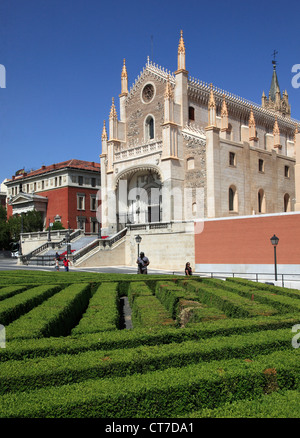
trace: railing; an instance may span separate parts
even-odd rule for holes
[[[128,148],[121,151],[115,152],[115,162],[119,161],[137,156],[153,153],[162,150],[162,140],[153,140],[155,141],[144,144],[137,145],[133,146],[131,144]]]
[[[47,248],[58,249],[66,243],[66,240],[64,237],[61,241],[55,242],[50,241],[43,244],[36,248],[32,251],[26,255],[22,255],[19,257],[20,261],[24,264],[28,264],[31,259],[35,256],[43,251],[49,249]],[[77,237],[82,233],[82,230],[78,229],[70,234],[70,241],[74,240]]]
[[[127,228],[125,228],[110,238],[108,238],[102,241],[104,247],[108,244],[110,248],[114,243],[115,243],[120,240],[125,236],[127,232]]]
[[[95,248],[98,247],[101,240],[99,239],[97,239],[95,240],[83,248],[75,252],[77,253],[71,256],[71,257],[74,263],[80,258],[82,257],[91,251]]]
[[[128,229],[136,231],[137,230],[157,229],[165,229],[171,226],[172,225],[171,222],[148,222],[150,223],[132,224],[126,224],[126,226]]]
[[[113,244],[117,242],[125,236],[127,232],[127,228],[125,228],[113,236],[105,239],[99,239],[99,238],[92,242],[88,245],[80,250],[77,251],[76,254],[72,255],[71,257],[74,263],[97,247],[102,246],[103,246],[104,249],[106,246],[112,247]]]
[[[202,277],[225,279],[228,277],[237,278],[241,278],[251,280],[257,282],[261,282],[274,284],[281,283],[282,287],[284,287],[285,283],[289,281],[290,282],[299,282],[300,287],[300,274],[291,274],[285,273],[277,274],[277,282],[275,279],[275,273],[242,273],[234,272],[236,273],[222,272],[214,272],[202,271],[200,272],[195,272],[194,276],[195,275]]]

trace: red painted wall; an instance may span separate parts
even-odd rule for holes
[[[202,233],[195,235],[195,264],[272,264],[274,261],[274,251],[270,239],[275,234],[279,238],[279,242],[277,246],[277,262],[281,264],[300,264],[300,212],[296,214],[290,214],[266,216],[263,215],[244,218],[240,218],[221,220],[210,220],[204,221],[204,227]]]
[[[69,224],[71,229],[77,229],[77,223],[76,216],[83,216],[87,217],[85,230],[88,232],[92,231],[90,227],[90,217],[96,217],[97,211],[91,211],[90,198],[90,194],[97,195],[97,189],[90,189],[79,187],[63,187],[55,189],[41,192],[35,192],[40,196],[48,197],[46,223],[46,229],[50,222],[54,222],[55,215],[61,216],[62,225],[67,229]],[[77,210],[77,193],[85,194],[85,210]],[[7,207],[7,217],[12,216],[12,208],[9,204]]]
[[[49,191],[40,192],[39,194],[48,198],[47,215],[47,227],[50,219],[52,223],[57,214],[61,216],[61,220],[64,227],[68,229],[68,220],[70,228],[74,229],[77,228],[76,216],[84,216],[87,218],[85,231],[90,233],[90,217],[96,217],[96,211],[91,211],[90,198],[90,194],[96,195],[98,190],[79,187],[67,187],[65,188],[61,188]],[[85,210],[77,210],[77,193],[85,194]]]

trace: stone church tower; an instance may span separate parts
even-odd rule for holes
[[[109,117],[108,130],[103,124],[101,161],[102,235],[112,235],[130,224],[138,229],[143,224],[150,224],[157,228],[165,226],[170,232],[175,226],[184,233],[187,225],[205,218],[211,218],[281,212],[294,210],[295,194],[295,137],[295,133],[300,127],[299,122],[291,118],[291,110],[286,92],[281,96],[276,71],[274,67],[269,98],[263,92],[262,105],[258,105],[215,86],[190,77],[186,68],[186,50],[182,32],[180,34],[177,55],[177,70],[173,73],[148,61],[129,91],[125,59],[122,68],[118,111],[113,97]]]

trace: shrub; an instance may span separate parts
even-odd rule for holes
[[[49,285],[45,285],[28,289],[24,292],[6,299],[1,302],[0,319],[0,324],[7,325],[14,320],[18,318],[25,313],[29,311],[42,302],[56,293],[61,289],[59,286]]]
[[[90,296],[90,285],[78,283],[67,287],[13,323],[7,327],[7,339],[18,338],[32,338],[46,336],[62,336],[68,334],[73,326],[77,323],[88,303]]]
[[[88,308],[80,320],[78,325],[70,332],[74,335],[85,333],[91,333],[117,329],[119,324],[119,314],[118,307],[119,303],[118,288],[118,283],[111,283],[107,282],[101,284],[93,295],[89,302]]]
[[[194,410],[206,408],[210,409],[219,406],[229,400],[233,402],[247,398],[256,399],[264,394],[266,382],[265,370],[271,367],[276,368],[278,388],[295,389],[299,387],[299,374],[300,368],[299,351],[283,351],[256,357],[256,361],[248,362],[241,359],[221,360],[195,364],[179,368],[169,368],[162,370],[122,377],[99,379],[88,379],[83,382],[65,385],[58,387],[50,387],[24,392],[6,394],[0,397],[0,416],[7,418],[30,417],[34,418],[61,417],[131,418],[143,417],[154,418],[163,418],[183,415]]]
[[[166,326],[173,325],[175,324],[170,315],[144,282],[130,283],[128,291],[129,302],[132,308],[132,323],[134,328],[141,327],[154,327],[159,325]]]
[[[271,315],[277,313],[276,309],[267,304],[268,305],[262,305],[250,300],[251,296],[246,298],[234,293],[209,284],[204,282],[200,283],[197,283],[193,281],[188,281],[187,288],[197,292],[200,300],[209,305],[215,306],[222,310],[227,316],[236,318],[247,317],[251,317],[261,315]]]

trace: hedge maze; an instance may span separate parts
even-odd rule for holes
[[[0,322],[5,328],[6,341],[5,348],[0,348],[0,417],[63,418],[160,418],[245,417],[299,417],[300,397],[300,352],[291,341],[296,333],[291,328],[300,323],[300,291],[239,279],[220,280],[191,277],[122,275],[54,272],[2,271],[0,275]],[[124,329],[121,300],[128,297],[131,313],[132,329]]]

